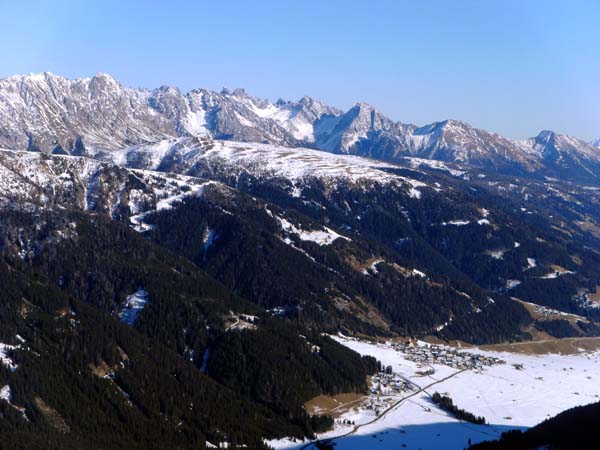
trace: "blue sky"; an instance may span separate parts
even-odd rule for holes
[[[70,77],[90,76],[98,72],[109,72],[127,86],[156,87],[163,84],[177,85],[184,91],[198,86],[213,89],[244,87],[250,94],[275,100],[280,97],[293,100],[307,94],[344,109],[359,101],[367,102],[395,120],[420,124],[452,117],[515,138],[526,138],[546,128],[588,139],[600,136],[600,1],[491,1],[360,1],[356,0],[200,1],[34,1],[21,2],[0,0],[0,77],[21,73],[48,71]]]

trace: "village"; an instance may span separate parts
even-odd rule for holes
[[[424,371],[416,372],[421,376],[428,376],[434,374],[436,370],[430,365],[435,364],[445,365],[460,370],[480,370],[486,367],[506,363],[502,359],[461,351],[438,345],[425,343],[418,343],[410,341],[391,345],[395,350],[403,354],[404,359],[429,367]],[[373,412],[377,416],[398,401],[402,394],[414,392],[420,389],[418,385],[394,372],[391,366],[388,366],[381,371],[371,377],[370,394],[361,404],[361,409]]]
[[[424,377],[431,376],[436,372],[433,365],[444,365],[459,370],[471,370],[480,373],[485,367],[506,364],[503,359],[458,350],[445,346],[417,341],[412,339],[402,342],[391,343],[391,348],[400,353],[404,359],[415,363],[422,369],[414,372],[415,376]],[[368,396],[362,399],[358,411],[373,414],[377,417],[381,415],[401,399],[419,391],[422,387],[396,372],[388,365],[370,377],[370,386]],[[355,426],[354,422],[346,418],[340,418],[335,421],[340,426]]]
[[[470,353],[465,351],[461,351],[438,345],[425,343],[417,344],[410,340],[406,342],[393,344],[393,348],[402,353],[407,360],[425,365],[438,364],[444,365],[461,370],[466,369],[477,370],[494,365],[506,363],[502,359],[494,357],[488,357],[483,355]],[[426,375],[434,373],[434,369],[431,367]]]
[[[417,385],[404,378],[397,373],[392,372],[391,366],[388,367],[370,378],[370,387],[368,396],[361,400],[356,411],[361,411],[368,414],[373,414],[377,417],[398,402],[404,396],[420,389]],[[338,426],[354,426],[355,422],[348,418],[340,418],[335,420]]]
[[[390,365],[386,369],[372,376],[370,386],[370,395],[362,403],[360,407],[368,411],[373,411],[377,417],[390,406],[398,401],[399,394],[409,393],[419,390],[419,386],[402,377],[397,373],[393,372]]]

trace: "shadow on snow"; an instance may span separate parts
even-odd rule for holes
[[[390,449],[425,450],[461,450],[469,447],[469,442],[473,444],[483,441],[497,439],[503,432],[516,429],[526,430],[526,427],[515,427],[503,425],[477,425],[465,422],[442,422],[428,424],[399,426],[395,428],[388,428],[366,434],[352,435],[331,441],[332,448],[322,444],[323,449],[333,448],[335,450],[354,450],[377,449],[386,450]],[[304,445],[289,447],[295,450],[300,449]],[[317,448],[314,444],[306,448],[312,450]],[[325,444],[328,442],[325,438],[321,443]]]

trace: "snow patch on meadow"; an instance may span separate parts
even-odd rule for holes
[[[9,355],[11,351],[20,348],[20,346],[15,346],[7,344],[0,343],[0,364],[6,368],[13,372],[17,369],[17,365],[14,361]]]
[[[321,246],[332,244],[335,240],[339,238],[350,241],[350,239],[337,233],[333,230],[324,226],[322,230],[303,230],[296,226],[286,219],[278,216],[275,216],[284,232],[289,234],[293,234],[299,237],[303,241],[311,241]]]
[[[148,296],[147,292],[140,288],[135,293],[128,296],[123,306],[122,310],[119,314],[119,319],[123,322],[129,325],[133,325],[138,316],[142,311],[148,302]]]

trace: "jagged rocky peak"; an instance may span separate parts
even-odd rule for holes
[[[530,141],[535,149],[543,154],[551,151],[560,152],[571,153],[575,155],[593,158],[600,160],[600,152],[593,143],[588,143],[575,137],[556,133],[550,130],[543,130],[536,137],[531,139]]]
[[[381,129],[391,121],[375,110],[373,106],[367,103],[359,102],[354,105],[348,112],[346,115],[352,122],[354,126],[376,130]]]
[[[186,130],[181,124],[190,113],[190,109],[188,101],[177,87],[163,85],[159,88],[154,90],[148,99],[149,106],[175,124],[177,135]]]
[[[441,136],[445,133],[451,133],[458,134],[462,133],[466,134],[470,133],[473,127],[469,124],[465,122],[456,120],[447,119],[447,120],[435,122],[420,127],[416,127],[413,132],[413,135],[434,135]]]
[[[546,149],[553,147],[557,147],[573,144],[577,144],[576,139],[570,136],[565,135],[561,135],[551,130],[542,130],[539,134],[530,140],[534,146],[541,150]]]
[[[90,86],[93,90],[95,88],[104,89],[108,88],[113,89],[122,89],[123,87],[120,82],[119,82],[113,77],[109,74],[100,72],[95,75],[89,80]]]
[[[342,115],[328,135],[324,135],[318,146],[332,152],[347,153],[358,153],[356,146],[359,142],[368,140],[371,133],[389,129],[394,123],[375,110],[373,106],[363,102],[359,102],[349,109],[346,113]]]
[[[445,120],[420,127],[391,120],[367,103],[358,103],[345,112],[307,96],[295,101],[279,100],[275,102],[251,96],[242,88],[231,90],[224,88],[220,93],[199,88],[185,93],[172,86],[165,86],[152,90],[127,88],[108,74],[100,73],[91,78],[71,80],[47,72],[40,74],[20,75],[0,80],[0,147],[79,155],[93,153],[85,149],[119,150],[130,146],[157,142],[166,138],[197,137],[248,142],[256,142],[295,147],[306,145],[334,153],[345,153],[392,161],[411,156],[466,164],[489,170],[512,174],[541,173],[550,169],[552,176],[586,174],[587,178],[600,178],[596,165],[600,165],[599,142],[587,143],[578,139],[545,131],[527,141],[517,141],[480,129],[458,120]],[[562,158],[561,165],[553,164]]]
[[[552,142],[557,134],[550,130],[543,130],[534,138],[537,143],[540,143],[546,145]]]
[[[312,111],[320,113],[328,113],[343,114],[343,111],[329,106],[324,103],[309,96],[305,95],[297,101],[293,101],[287,100],[280,98],[273,104],[280,108],[298,109],[305,111]]]
[[[66,82],[70,82],[67,78],[54,74],[51,72],[46,71],[40,73],[20,74],[14,75],[0,80],[0,82],[6,83],[8,84],[19,85],[23,84],[31,86],[37,84],[45,84],[59,81]],[[83,80],[90,80],[88,79],[80,79]]]
[[[501,136],[495,133],[476,128],[464,121],[454,120],[446,120],[414,129],[411,134],[410,142],[413,146],[413,152],[421,157],[451,161],[456,161],[481,167],[499,168],[503,166],[507,168],[515,163],[520,165],[526,170],[530,170],[538,166],[523,144]]]
[[[108,74],[99,74],[91,78],[72,80],[47,73],[0,79],[0,146],[15,149],[51,151],[58,145],[70,153],[78,139],[89,145],[110,149],[115,149],[140,142],[152,142],[174,132],[173,125],[164,117],[157,115],[148,103],[148,92],[124,87]]]
[[[231,95],[235,97],[246,98],[248,98],[249,97],[244,88],[235,88]]]
[[[597,183],[600,176],[600,149],[592,144],[568,135],[559,134],[549,130],[544,130],[535,137],[528,140],[527,143],[531,150],[543,163],[546,176],[565,177],[580,181]]]

